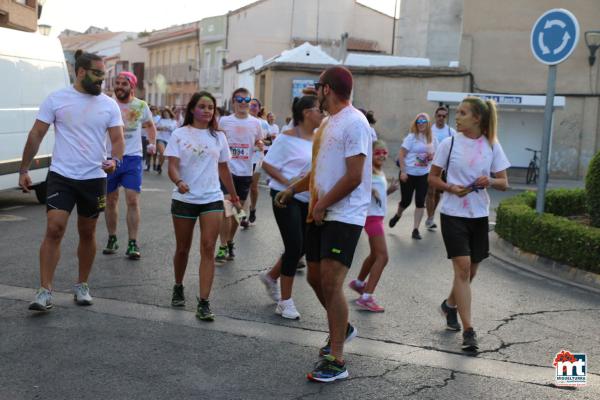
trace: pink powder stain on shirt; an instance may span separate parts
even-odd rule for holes
[[[473,153],[469,154],[469,166],[472,167],[483,157],[484,142],[485,142],[481,136],[476,142],[475,147],[474,145]]]

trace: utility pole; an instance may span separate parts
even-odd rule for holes
[[[393,21],[393,27],[392,44],[392,48],[391,55],[394,55],[395,46],[396,38],[396,21],[398,10],[399,0],[396,0],[395,3]]]

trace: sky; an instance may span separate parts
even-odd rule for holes
[[[150,0],[46,0],[39,23],[52,26],[51,36],[57,36],[66,28],[82,32],[92,25],[102,28],[106,27],[113,31],[128,31],[133,32],[148,31],[199,20],[209,16],[221,15],[251,3],[256,0],[172,0],[165,1]],[[395,0],[359,0],[359,2],[393,16]],[[319,0],[323,1],[337,1],[335,0]]]

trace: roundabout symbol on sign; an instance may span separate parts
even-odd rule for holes
[[[579,25],[575,16],[567,10],[561,9],[552,9],[543,14],[535,23],[531,32],[531,46],[534,56],[541,62],[545,64],[552,65],[558,64],[568,58],[575,48],[579,38]]]

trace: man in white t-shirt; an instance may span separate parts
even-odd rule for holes
[[[28,193],[32,183],[28,173],[32,161],[50,125],[54,123],[55,139],[52,160],[47,179],[47,228],[40,250],[40,271],[41,285],[28,309],[38,311],[46,311],[52,308],[52,284],[55,270],[60,258],[60,245],[66,229],[71,211],[77,205],[79,242],[78,250],[79,272],[78,282],[74,287],[74,299],[78,305],[91,305],[92,301],[87,283],[96,253],[95,228],[99,214],[105,208],[106,175],[118,167],[124,151],[123,125],[119,109],[115,101],[101,92],[101,86],[105,76],[105,67],[101,57],[78,50],[75,55],[75,69],[76,77],[74,85],[51,93],[42,103],[24,149],[20,170],[19,186]],[[106,159],[106,142],[107,130],[112,146],[112,158]]]
[[[229,165],[237,195],[242,205],[246,202],[251,187],[253,172],[253,154],[256,146],[262,146],[263,132],[258,119],[253,117],[249,113],[249,105],[252,99],[249,91],[244,88],[237,88],[232,95],[234,114],[222,117],[219,121],[219,128],[224,131],[231,151],[231,157]],[[239,224],[232,215],[224,219],[221,230],[221,244],[217,252],[216,261],[221,262],[234,259],[234,238]],[[223,191],[228,198],[227,189],[221,184]]]
[[[145,129],[148,133],[148,141],[147,150],[148,154],[154,154],[156,149],[156,130],[150,110],[147,104],[133,95],[137,84],[137,79],[132,72],[120,72],[115,81],[115,96],[120,109],[124,125],[125,149],[122,163],[116,170],[107,176],[107,200],[105,216],[108,233],[108,242],[102,254],[114,254],[119,249],[116,233],[117,229],[119,189],[122,185],[125,191],[127,208],[128,246],[125,254],[129,259],[138,260],[141,256],[137,240],[140,218],[140,206],[139,202],[142,184],[143,169],[142,144],[142,130]]]
[[[448,115],[449,117],[449,111],[447,107],[442,105],[437,108],[434,115],[435,123],[431,128],[432,134],[436,138],[439,145],[444,139],[453,137],[456,135],[456,131],[447,125]],[[427,218],[425,224],[426,228],[430,231],[434,231],[437,227],[434,221],[435,212],[440,200],[440,197],[442,192],[434,188],[430,185],[427,193],[426,202]]]
[[[275,200],[285,202],[293,193],[305,191],[310,186],[311,195],[308,216],[306,255],[308,266],[307,279],[327,313],[330,331],[330,340],[319,351],[323,358],[313,371],[307,375],[308,379],[321,382],[329,382],[348,377],[343,356],[343,344],[357,335],[357,330],[348,323],[348,307],[343,291],[344,279],[351,265],[354,254],[367,214],[371,200],[372,154],[372,141],[371,130],[365,116],[350,103],[353,82],[352,75],[348,69],[337,66],[329,68],[322,73],[316,87],[321,108],[330,115],[321,125],[314,138],[312,170],[309,175],[282,192]]]

